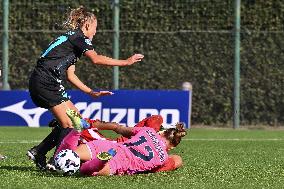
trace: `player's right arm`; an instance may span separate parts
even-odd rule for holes
[[[117,127],[114,131],[118,134],[120,134],[124,137],[127,137],[128,138],[136,134],[134,132],[133,134],[133,129],[135,128],[131,127],[128,127],[121,126]]]
[[[117,128],[118,127],[124,127],[118,124],[119,123],[111,122],[106,122],[96,121],[98,122],[94,122],[92,125],[99,130],[111,130],[115,131]]]
[[[139,54],[135,54],[130,57],[129,58],[125,60],[121,60],[113,59],[109,57],[102,55],[97,54],[94,50],[89,50],[84,53],[85,57],[86,56],[93,62],[91,63],[103,65],[116,66],[126,66],[131,65],[142,60],[144,56],[145,55]]]
[[[119,123],[111,122],[103,122],[97,121],[99,122],[94,122],[92,125],[99,130],[112,130],[118,134],[119,134],[125,137],[130,137],[134,135],[133,130],[133,128],[131,127],[127,127],[117,124]]]

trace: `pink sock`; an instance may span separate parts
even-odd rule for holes
[[[80,132],[76,131],[78,130],[73,129],[63,140],[60,145],[55,154],[55,156],[61,151],[65,149],[69,149],[74,151],[76,149],[78,145],[78,141],[80,137]]]
[[[96,156],[95,158],[86,162],[82,164],[80,168],[80,172],[85,175],[91,175],[95,172],[97,172],[101,170],[105,165],[108,161],[99,160]]]

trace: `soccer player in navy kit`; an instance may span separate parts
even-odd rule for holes
[[[94,97],[98,97],[106,95],[111,95],[112,93],[108,91],[95,92],[81,81],[75,74],[75,64],[82,55],[88,57],[92,63],[96,64],[114,66],[124,66],[131,65],[142,60],[144,56],[141,54],[136,54],[125,60],[117,60],[101,55],[99,55],[95,52],[91,42],[96,33],[97,23],[97,19],[93,13],[87,12],[85,8],[82,6],[71,11],[67,20],[64,24],[68,30],[65,34],[59,36],[43,51],[41,57],[38,59],[37,64],[30,78],[29,85],[29,89],[30,95],[34,103],[39,107],[49,109],[60,124],[62,128],[60,132],[55,132],[55,134],[61,135],[61,138],[67,135],[72,127],[73,128],[71,120],[66,114],[66,109],[78,110],[70,100],[66,92],[65,85],[66,81],[68,81],[83,92]],[[50,149],[44,145],[46,143],[50,143],[50,141],[44,141],[30,150],[29,150],[27,155],[35,161],[36,165],[40,168],[45,165],[45,155]]]

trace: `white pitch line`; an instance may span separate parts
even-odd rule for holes
[[[37,143],[42,142],[40,140],[36,141],[20,140],[22,141],[0,141],[0,144],[24,144]]]
[[[280,138],[274,138],[260,139],[262,138],[257,139],[241,138],[230,138],[232,139],[228,138],[226,139],[222,138],[224,139],[220,138],[194,138],[192,139],[183,139],[181,140],[190,141],[284,141],[284,139]]]
[[[257,139],[241,138],[229,138],[225,139],[213,138],[195,138],[191,139],[181,139],[184,141],[254,141],[252,142],[257,141],[284,141],[284,138],[274,138],[260,139],[262,138]],[[20,140],[18,141],[0,141],[0,144],[23,144],[38,143],[42,141],[40,140]]]

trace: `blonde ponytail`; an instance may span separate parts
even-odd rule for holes
[[[71,10],[67,19],[63,24],[63,27],[69,30],[71,29],[73,30],[79,28],[81,28],[85,23],[86,22],[91,19],[96,19],[96,17],[93,13],[89,12],[87,12],[86,8],[82,6],[79,6],[81,7]]]

